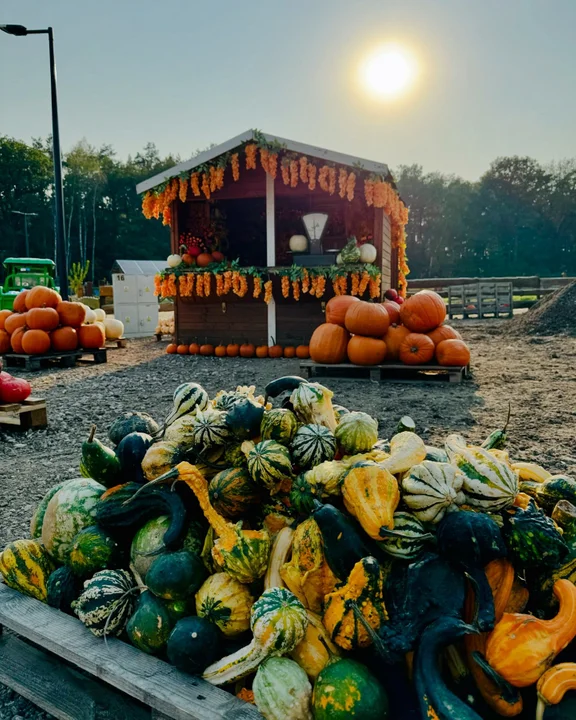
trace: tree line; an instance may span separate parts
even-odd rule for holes
[[[425,173],[420,165],[400,166],[395,174],[399,191],[410,208],[407,244],[412,278],[436,277],[576,274],[576,158],[545,166],[528,157],[498,157],[477,182],[469,182],[455,176],[438,173]],[[136,183],[179,162],[179,157],[161,157],[153,142],[128,160],[119,159],[110,145],[95,148],[84,140],[76,144],[64,157],[64,185],[68,263],[91,260],[90,279],[98,281],[109,275],[115,259],[158,259],[167,256],[170,232],[158,220],[146,220],[141,211],[141,199],[135,192]],[[25,217],[13,211],[36,213],[28,218],[30,256],[54,258],[53,173],[50,140],[35,139],[29,144],[0,135],[0,258],[25,255]]]

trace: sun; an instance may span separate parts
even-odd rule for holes
[[[365,58],[360,67],[361,82],[366,91],[373,96],[385,99],[398,97],[409,90],[415,79],[417,69],[415,59],[408,50],[398,45],[386,45],[380,47]]]

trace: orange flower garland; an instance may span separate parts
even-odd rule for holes
[[[216,173],[216,169],[213,165],[209,168],[210,188],[210,193],[214,192],[217,188]]]
[[[370,274],[369,276],[368,272],[364,271],[362,274],[359,286],[358,292],[359,296],[363,296],[369,284],[370,278]]]
[[[359,294],[359,277],[358,273],[352,273],[351,276],[351,295],[355,296]]]
[[[270,173],[269,166],[269,151],[265,148],[260,148],[260,159],[261,165],[265,172],[269,174]]]
[[[309,292],[310,295],[315,296],[316,294],[317,284],[318,278],[316,275],[312,276]]]
[[[346,295],[348,291],[348,282],[347,277],[348,276],[344,275],[340,277],[340,282],[341,294]]]
[[[369,282],[369,286],[370,298],[373,299],[379,298],[380,296],[381,276],[374,277],[376,278],[371,278]]]
[[[203,274],[203,285],[204,295],[205,297],[209,297],[211,293],[211,280],[212,274],[209,272],[207,272]]]
[[[318,175],[318,183],[321,189],[325,192],[329,192],[329,167],[325,165],[320,168]]]
[[[294,300],[299,301],[300,297],[300,284],[299,280],[293,280],[292,283],[292,288]]]
[[[355,188],[356,176],[354,172],[351,172],[348,176],[346,184],[346,193],[347,199],[351,202],[354,198],[354,192]]]
[[[177,293],[176,286],[176,274],[170,274],[167,279],[166,290],[168,294],[163,297],[175,297]]]
[[[215,176],[215,181],[216,189],[220,190],[224,187],[224,183],[225,167],[221,166],[216,169]]]
[[[332,282],[333,291],[336,296],[340,296],[341,294],[340,287],[339,278],[335,278]]]
[[[144,194],[142,201],[142,211],[146,219],[150,219],[153,215],[155,203],[155,196],[149,191]]]
[[[240,278],[240,274],[236,271],[235,270],[232,274],[232,290],[234,294],[239,295],[241,287]]]
[[[281,174],[284,185],[286,186],[290,185],[290,166],[289,162],[283,159],[281,165]]]
[[[302,291],[303,293],[307,293],[309,292],[310,282],[310,277],[308,272],[306,268],[303,268],[302,273]]]
[[[274,179],[276,178],[277,174],[278,157],[277,153],[269,153],[268,160],[268,174]]]
[[[199,272],[196,276],[196,294],[199,298],[204,296],[204,281],[202,276]]]
[[[346,170],[340,167],[338,179],[339,193],[339,197],[344,198],[347,191],[347,177],[348,175]]]
[[[238,181],[240,176],[239,165],[239,157],[238,153],[234,153],[231,157],[231,164],[233,180]]]
[[[225,294],[229,293],[232,286],[232,272],[230,271],[225,271],[224,273],[224,277],[223,294]]]
[[[309,190],[314,190],[316,187],[317,168],[313,163],[308,163],[307,167],[308,181],[308,186]]]
[[[269,304],[273,298],[272,299],[272,294],[273,284],[271,280],[269,280],[264,283],[264,287],[265,293],[264,300],[266,304]]]
[[[158,297],[161,293],[162,281],[162,277],[160,274],[156,274],[154,278],[154,295]]]
[[[248,283],[246,278],[244,274],[240,274],[239,285],[239,291],[238,295],[239,297],[243,297],[247,294],[248,288]]]
[[[262,281],[260,277],[256,275],[253,278],[253,297],[257,299],[260,295],[262,291]]]
[[[209,199],[211,194],[210,185],[207,173],[203,173],[202,176],[202,186],[201,184],[202,191],[207,199]]]
[[[245,147],[246,159],[246,169],[248,170],[252,169],[256,169],[256,162],[257,146],[254,144],[250,144]]]
[[[330,195],[334,194],[336,187],[336,168],[330,167],[328,173],[328,190]]]
[[[325,291],[326,280],[325,276],[321,275],[317,278],[316,294],[314,295],[318,298],[319,298],[323,296]]]
[[[169,207],[164,208],[162,224],[165,225],[171,225],[171,211]]]
[[[190,181],[192,190],[194,196],[199,197],[201,193],[199,185],[199,174],[196,172],[192,173]]]
[[[289,292],[290,282],[288,276],[284,275],[283,277],[282,275],[281,283],[282,295],[285,299],[289,296]]]
[[[180,296],[183,297],[187,296],[187,276],[185,275],[181,275],[178,279],[178,287]]]
[[[218,273],[216,275],[215,273],[216,281],[216,292],[217,296],[221,296],[223,294],[224,284],[224,279],[222,274]]]
[[[374,182],[368,179],[364,181],[364,187],[365,199],[367,206],[372,206],[374,203]]]
[[[306,156],[301,156],[299,160],[300,178],[301,182],[306,184],[308,181],[307,166],[308,162]]]
[[[187,197],[188,183],[188,178],[179,177],[179,198],[181,202],[186,202]]]
[[[294,188],[298,185],[299,171],[299,166],[297,160],[290,160],[290,187]]]

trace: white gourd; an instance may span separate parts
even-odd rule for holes
[[[290,238],[289,245],[290,249],[294,252],[305,252],[308,245],[306,237],[303,235],[294,235]]]
[[[462,490],[465,475],[450,463],[442,463],[430,461],[424,461],[412,467],[409,474],[402,479],[403,498],[404,502],[418,520],[437,524],[442,518],[447,510],[453,510],[466,501]]]
[[[115,340],[121,338],[124,333],[124,327],[123,323],[119,320],[114,318],[106,318],[104,322],[105,330],[107,339]]]
[[[85,306],[86,308],[86,315],[85,319],[84,324],[93,324],[96,322],[97,318],[94,310],[87,306]]]
[[[97,322],[101,322],[104,323],[106,319],[106,315],[105,311],[100,308],[98,308],[93,311],[95,313]]]
[[[360,248],[360,262],[365,263],[374,263],[376,259],[377,255],[377,251],[375,246],[370,243],[364,243]]]
[[[179,266],[182,261],[182,257],[178,254],[172,254],[168,256],[167,261],[168,266],[173,268]]]

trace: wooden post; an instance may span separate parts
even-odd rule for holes
[[[276,263],[275,242],[275,206],[274,179],[267,172],[266,177],[266,233],[267,255],[267,267],[274,267]],[[272,346],[276,337],[276,310],[274,298],[268,305],[267,314],[268,344]]]
[[[176,254],[180,254],[179,239],[179,224],[178,219],[179,201],[173,201],[170,208],[171,212],[171,224],[170,228],[172,253]],[[177,287],[177,293],[174,299],[174,340],[179,343],[180,341],[180,337],[178,317],[178,307],[179,299],[178,284]]]

